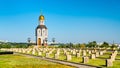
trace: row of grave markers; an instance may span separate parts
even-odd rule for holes
[[[55,50],[56,52],[54,53],[54,57],[55,59],[59,59],[59,57],[62,50],[65,56],[66,56],[66,60],[68,61],[72,60],[72,56],[81,57],[82,57],[82,61],[84,63],[88,63],[89,61],[89,59],[94,59],[104,54],[105,52],[106,54],[106,50],[86,50],[76,49],[62,48],[13,48],[9,49],[2,49],[0,50],[10,51],[22,53],[35,55],[42,56],[42,53],[45,53],[45,57],[48,58],[50,58],[50,54],[52,54]],[[114,51],[110,57],[110,59],[106,59],[106,66],[108,67],[113,65],[113,61],[115,61],[115,58],[117,54],[117,51]],[[89,56],[87,56],[88,53]],[[82,56],[81,55],[82,53]]]

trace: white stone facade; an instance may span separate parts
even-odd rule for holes
[[[37,28],[36,29],[36,41],[37,45],[47,45],[48,32],[48,30],[46,26],[44,24],[44,20],[41,20],[39,17],[39,24]]]

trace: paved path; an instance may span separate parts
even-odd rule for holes
[[[54,59],[48,58],[37,56],[25,54],[21,54],[22,55],[28,56],[41,59],[44,60],[46,60],[52,62],[58,63],[66,65],[73,66],[77,68],[101,68],[99,67],[88,65],[77,63],[70,62],[58,60]],[[16,54],[20,54],[21,53],[14,53]]]

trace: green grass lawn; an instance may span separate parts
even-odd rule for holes
[[[103,67],[106,67],[105,64],[106,61],[105,60],[109,58],[109,56],[113,53],[111,52],[106,52],[105,54],[95,59],[90,59],[88,64],[87,62],[87,64]],[[116,58],[117,59],[119,60],[115,60],[113,63],[113,66],[111,67],[107,67],[110,68],[120,68],[120,56],[117,55]]]
[[[43,52],[41,56],[44,57],[47,55],[44,53]]]
[[[105,67],[107,66],[105,66],[106,62],[105,60],[109,58],[109,56],[113,53],[111,52],[107,52],[103,55],[98,57],[99,58],[93,59],[89,59],[89,62],[85,64],[87,64],[101,67]],[[82,63],[82,54],[81,57],[77,58],[76,56],[72,56],[72,60],[69,61],[71,62]],[[117,60],[113,62],[113,66],[112,67],[108,67],[109,68],[119,68],[120,66],[120,60]],[[59,58],[59,60],[66,60],[66,57],[62,51]],[[120,56],[116,56],[117,59],[120,59]],[[54,54],[50,55],[53,56],[53,55]],[[89,56],[89,55],[88,54],[88,56]]]
[[[107,67],[110,68],[120,68],[120,60],[117,60],[113,62],[113,66],[111,67]]]
[[[117,57],[116,55],[116,59],[119,59],[120,61],[120,52],[119,50]]]
[[[31,57],[23,56],[19,55],[15,54],[17,55],[13,54],[15,55],[0,55],[0,68],[74,68],[72,67],[71,67],[64,65],[59,64],[46,61],[38,59]],[[96,66],[105,67],[106,67],[105,65],[106,61],[105,60],[109,58],[109,56],[113,53],[111,52],[107,52],[105,53],[103,54],[105,55],[100,56],[95,59],[89,59],[89,62],[85,64],[87,64]],[[120,52],[118,52],[119,55],[116,56],[116,60],[113,62],[113,66],[112,67],[108,67],[109,68],[120,68],[120,56]],[[82,63],[82,53],[81,55],[78,59],[76,56],[72,55],[72,60],[69,61],[71,62]],[[66,55],[64,53],[62,49],[59,56],[59,60],[63,60],[67,61],[66,59]],[[54,50],[50,56],[49,58],[54,58],[54,54],[56,54],[56,50]],[[42,55],[40,56],[45,57],[46,53],[42,53]],[[38,55],[38,53],[34,54],[37,55]],[[89,55],[87,54],[87,56],[91,56]],[[32,53],[31,51],[30,54]],[[72,54],[71,52],[70,54]]]
[[[89,62],[87,64],[101,67],[106,67],[105,65],[106,61],[105,60],[109,58],[109,56],[113,53],[111,52],[106,52],[105,54],[95,59],[89,59]],[[119,59],[113,62],[113,66],[111,67],[107,67],[109,68],[120,68],[120,56],[118,55],[117,54],[116,59]],[[82,63],[82,57],[78,58],[74,56],[72,56],[72,58],[71,62]],[[82,56],[82,55],[81,54],[81,56]]]
[[[51,55],[50,53],[50,58],[54,58],[54,53],[52,53]]]
[[[117,54],[116,59],[119,59],[120,61],[120,55],[118,55]]]
[[[16,54],[12,55],[0,55],[0,68],[74,68],[72,67],[60,64],[54,63],[48,61],[42,60],[36,58],[25,56],[23,56]]]
[[[59,60],[66,60],[66,57],[62,52],[59,57]]]
[[[4,52],[5,51],[1,51],[0,49],[0,52]]]
[[[90,59],[88,63],[87,64],[96,66],[105,67],[105,61],[106,60],[97,58],[95,59]]]
[[[76,58],[78,57],[72,56],[72,58],[71,62],[82,63],[82,57]]]

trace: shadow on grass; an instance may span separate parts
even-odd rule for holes
[[[100,59],[104,59],[104,60],[109,58],[100,57],[96,57]]]
[[[2,51],[1,53],[0,51],[0,55],[11,54],[13,54],[13,52],[9,51]]]
[[[106,67],[106,65],[105,65],[101,65],[99,66]]]

